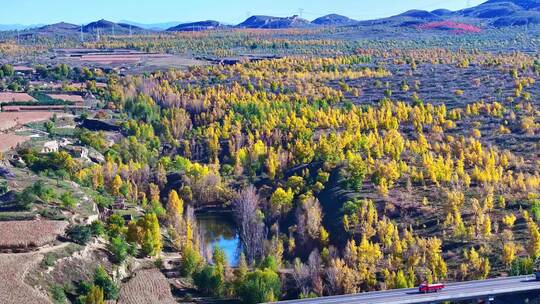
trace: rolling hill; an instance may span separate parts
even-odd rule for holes
[[[315,19],[311,22],[296,15],[289,17],[280,17],[261,15],[252,16],[236,26],[229,25],[213,20],[209,20],[186,23],[165,23],[150,25],[145,25],[129,21],[117,23],[102,19],[82,26],[82,31],[88,34],[97,35],[95,34],[108,35],[115,34],[119,35],[147,33],[153,31],[167,31],[171,32],[186,31],[198,31],[231,28],[266,29],[308,28],[323,26],[357,26],[366,29],[370,27],[405,28],[458,32],[479,32],[477,29],[540,24],[540,0],[489,0],[479,5],[456,11],[441,9],[431,11],[421,10],[410,10],[394,16],[371,20],[357,21],[343,15],[333,14],[326,15]],[[36,35],[80,35],[81,26],[69,23],[61,22],[53,24],[23,30],[21,33],[31,36]],[[13,26],[2,27],[0,24],[0,30],[12,30]]]
[[[312,26],[311,22],[296,15],[289,17],[281,17],[267,16],[258,15],[250,17],[243,22],[236,26],[240,28],[263,29],[272,29],[295,28],[299,28]]]
[[[515,26],[533,24],[540,24],[540,1],[536,0],[490,0],[475,7],[458,11],[457,14],[462,17],[476,18],[492,26],[497,27]]]
[[[312,21],[312,24],[320,25],[325,26],[336,26],[349,25],[357,23],[359,21],[357,21],[345,16],[336,14],[328,14],[330,15],[323,16],[316,19]]]
[[[106,20],[103,19],[90,23],[82,27],[84,33],[96,33],[98,30],[102,33],[127,34],[130,32],[140,32],[145,30],[139,27],[128,24],[122,23],[116,23]]]
[[[217,21],[211,20],[206,20],[208,21],[203,21],[187,23],[180,24],[176,26],[168,28],[167,31],[173,32],[180,31],[194,31],[211,30],[223,28],[227,27],[227,26]]]
[[[185,23],[187,22],[175,21],[170,22],[148,23],[141,23],[128,20],[122,20],[117,23],[132,25],[143,29],[149,30],[158,31],[166,30],[179,24]]]

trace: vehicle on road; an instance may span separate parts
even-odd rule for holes
[[[419,286],[419,292],[422,293],[427,293],[438,292],[445,288],[444,284],[439,283],[433,284],[424,283]]]

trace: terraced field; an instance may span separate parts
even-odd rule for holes
[[[27,274],[28,270],[40,261],[41,255],[33,253],[29,253],[25,254],[0,254],[0,269],[3,269],[0,273],[0,280],[3,282],[0,285],[0,302],[7,304],[48,304],[52,303],[47,297],[39,291],[28,285],[24,281],[25,275]]]

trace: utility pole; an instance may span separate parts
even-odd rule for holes
[[[129,28],[129,36],[132,37],[132,26],[130,23]]]
[[[80,30],[80,38],[82,44],[84,41],[83,26],[81,23]]]
[[[115,23],[113,23],[112,26],[112,35],[114,39],[115,36]]]

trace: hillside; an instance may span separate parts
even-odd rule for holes
[[[259,303],[390,290],[396,296],[426,299],[417,288],[426,281],[445,285],[444,297],[467,281],[501,278],[540,290],[540,282],[521,282],[540,265],[540,26],[514,26],[538,23],[538,1],[492,1],[458,11],[413,9],[382,19],[359,21],[334,13],[309,21],[299,17],[252,16],[237,26],[210,19],[175,23],[160,31],[150,31],[132,23],[100,20],[85,25],[62,22],[18,32],[0,32],[0,280],[0,304],[39,303],[171,303]],[[172,2],[163,7],[150,3],[159,12],[143,11],[147,20],[187,18],[196,6],[173,10]],[[230,2],[214,2],[224,21],[236,18],[243,10],[230,13]],[[526,295],[529,303],[540,303],[540,293]],[[490,282],[477,282],[487,294],[494,289]],[[328,2],[326,11],[337,10],[335,2]],[[347,302],[349,297],[338,297],[330,301]],[[363,14],[350,8],[350,17]],[[25,9],[24,15],[41,13]],[[377,303],[385,301],[379,293]]]
[[[465,17],[476,18],[495,27],[500,27],[535,24],[540,24],[540,2],[533,0],[510,0],[506,1],[498,0],[491,0],[472,8],[466,9],[457,12],[458,16]]]
[[[226,27],[226,26],[217,21],[212,20],[209,20],[205,21],[195,22],[189,23],[185,23],[177,25],[173,27],[168,28],[167,31],[172,31],[170,32],[179,31],[196,31],[209,30],[218,29]]]
[[[143,29],[157,31],[166,30],[179,24],[181,24],[185,22],[175,21],[168,22],[150,23],[144,23],[136,22],[128,20],[122,20],[117,23],[120,23],[134,26],[139,27]]]
[[[55,32],[74,31],[78,31],[80,28],[80,26],[73,24],[62,22],[58,23],[43,26],[37,29],[38,31],[47,32]]]
[[[456,11],[451,11],[447,9],[438,9],[431,11],[416,9],[410,10],[397,15],[371,20],[357,21],[346,16],[335,14],[329,14],[315,19],[311,22],[296,15],[289,17],[280,17],[261,15],[252,16],[234,27],[238,28],[259,29],[274,29],[305,28],[321,26],[357,26],[362,27],[364,32],[384,28],[391,31],[395,28],[426,29],[433,29],[456,33],[454,26],[444,27],[445,24],[457,24],[461,28],[499,28],[511,26],[520,26],[540,24],[540,0],[489,0],[479,5],[469,8]],[[172,32],[213,30],[233,27],[214,20],[208,20],[185,23],[159,23],[151,25],[146,25],[129,21],[116,23],[102,19],[83,26],[81,30],[85,33],[106,35],[115,34],[123,35],[128,34],[142,34],[154,31],[167,31]],[[62,22],[24,30],[24,34],[31,36],[36,35],[53,35],[74,36],[80,34],[81,26],[69,23]],[[9,26],[4,27],[0,26],[0,31],[14,28]],[[470,31],[457,30],[461,33]]]
[[[281,17],[267,16],[258,15],[250,17],[236,27],[244,28],[248,28],[257,29],[257,28],[264,29],[281,29],[286,28],[307,27],[312,24],[307,20],[303,19],[296,15],[289,17]]]
[[[335,26],[350,25],[356,23],[357,23],[357,21],[345,16],[336,14],[330,14],[318,18],[312,21],[312,24],[320,25],[325,26]]]
[[[115,23],[107,20],[101,19],[102,20],[95,21],[83,26],[83,32],[88,33],[94,33],[98,31],[104,33],[108,32],[118,34],[126,34],[130,32],[140,32],[145,30],[142,28],[128,24],[120,23]]]

